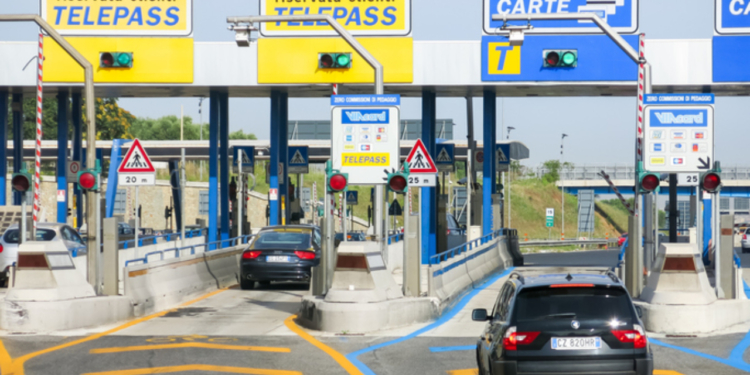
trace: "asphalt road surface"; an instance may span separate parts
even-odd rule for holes
[[[484,324],[472,322],[470,316],[471,309],[491,306],[504,279],[503,274],[499,274],[465,298],[457,308],[448,312],[437,322],[412,326],[377,334],[357,335],[346,332],[322,334],[301,329],[293,322],[301,296],[308,293],[304,284],[279,283],[262,290],[243,291],[236,288],[215,292],[177,309],[128,322],[123,325],[52,335],[19,335],[7,332],[1,337],[0,366],[3,375],[72,374],[127,375],[167,373],[178,374],[218,374],[222,373],[272,375],[315,374],[476,374],[474,346]],[[747,327],[725,335],[706,337],[651,337],[657,375],[731,375],[748,373],[750,357],[746,350],[750,343]],[[611,266],[618,256],[615,250],[582,252],[537,254],[526,256],[529,265]],[[745,262],[750,266],[750,253]]]

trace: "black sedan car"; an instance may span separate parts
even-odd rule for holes
[[[243,251],[240,267],[240,285],[242,289],[252,289],[257,281],[263,285],[268,285],[272,281],[309,281],[311,276],[311,268],[319,264],[321,253],[321,234],[318,227],[303,225],[295,225],[291,226],[275,226],[263,228],[253,239],[247,248]]]
[[[488,315],[485,309],[474,310],[473,319],[477,321],[489,321],[477,345],[477,358],[480,374],[506,375],[529,374],[608,374],[651,375],[653,371],[652,354],[639,315],[621,281],[613,273],[604,274],[542,275],[534,277],[513,274],[500,291],[492,313]]]

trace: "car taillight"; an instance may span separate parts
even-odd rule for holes
[[[0,253],[2,253],[4,249],[3,245],[1,243],[0,245]]]
[[[743,240],[747,240],[747,234],[744,234],[743,236]],[[0,251],[1,253],[1,249]]]
[[[296,251],[294,252],[296,256],[303,260],[311,260],[315,258],[315,254],[314,252],[306,251]]]
[[[508,328],[503,339],[503,346],[504,350],[508,350],[513,351],[517,350],[517,345],[529,345],[539,336],[540,332],[517,332],[517,328],[513,326]]]
[[[245,259],[254,259],[258,258],[261,254],[261,251],[247,251],[243,253],[242,258]]]
[[[644,331],[642,327],[638,325],[634,325],[634,330],[613,330],[612,333],[620,342],[625,343],[633,343],[635,349],[641,349],[647,347],[647,338]]]

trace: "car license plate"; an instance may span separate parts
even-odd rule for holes
[[[586,350],[601,349],[601,337],[583,337],[561,338],[557,338],[553,337],[551,343],[552,349],[557,350]]]
[[[289,256],[267,256],[266,259],[267,262],[289,262]]]

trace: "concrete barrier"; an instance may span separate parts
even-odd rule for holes
[[[239,278],[239,262],[244,245],[230,248],[191,255],[138,265],[131,265],[125,268],[124,277],[125,295],[131,299],[134,305],[134,316],[140,316],[169,308],[210,291],[230,286],[236,284]]]

